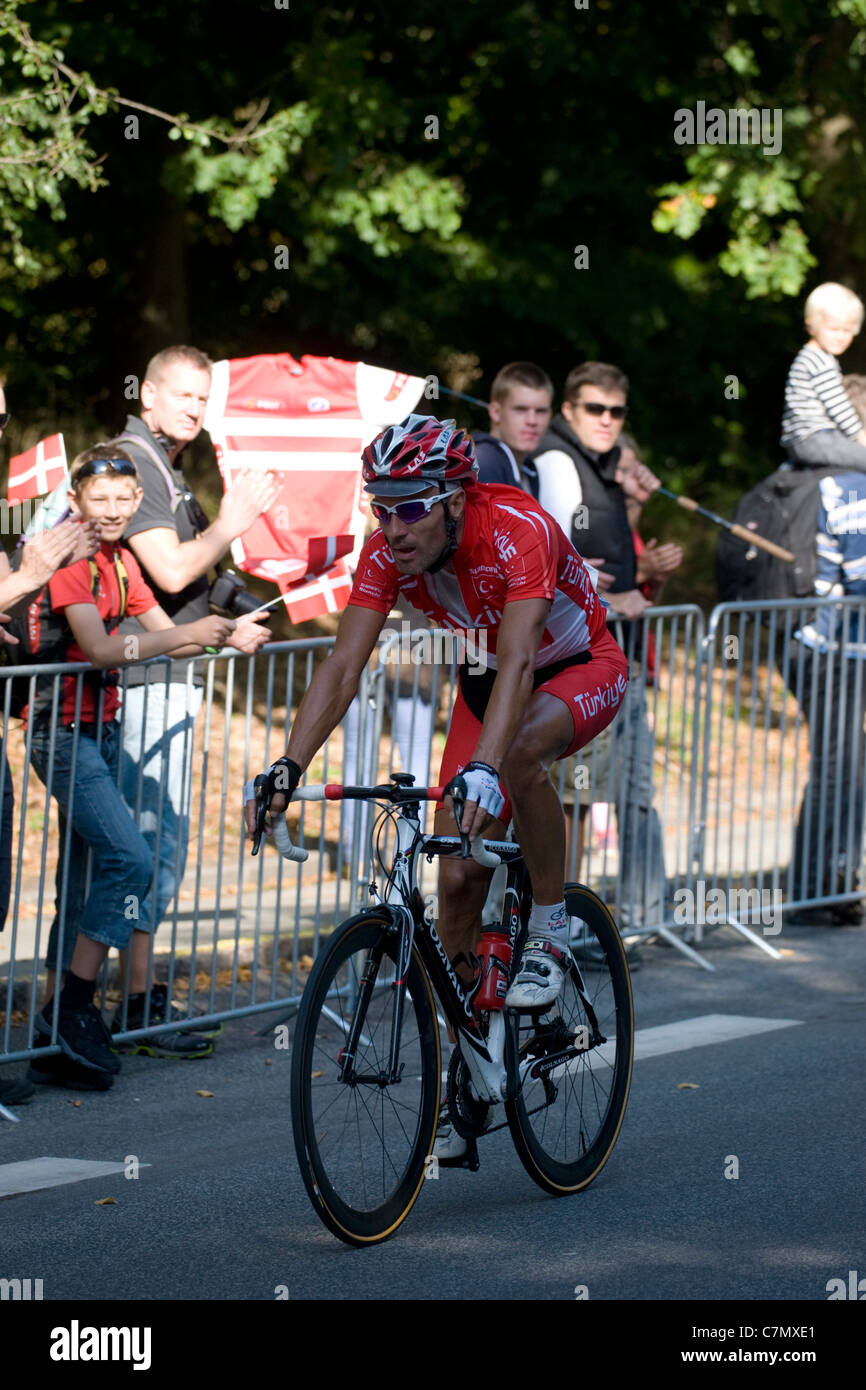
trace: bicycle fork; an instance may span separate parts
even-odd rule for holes
[[[387,1066],[383,1066],[378,1073],[363,1073],[354,1071],[354,1062],[359,1042],[385,949],[384,939],[368,952],[359,984],[357,1001],[346,1042],[339,1055],[339,1080],[349,1085],[374,1083],[382,1087],[397,1083],[401,1080],[404,1064],[399,1062],[399,1049],[405,1003],[406,983],[412,950],[414,925],[410,913],[405,913],[405,929],[398,934],[399,946],[396,975],[392,987],[395,993]],[[393,914],[401,909],[391,908]]]

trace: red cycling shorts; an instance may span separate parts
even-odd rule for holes
[[[532,698],[539,693],[553,695],[567,705],[573,721],[574,731],[572,741],[559,757],[563,758],[575,753],[592,741],[614,718],[623,700],[628,682],[628,662],[624,652],[607,629],[591,647],[591,661],[565,668],[537,687]],[[473,758],[483,724],[469,708],[461,689],[455,702],[437,784],[444,787]],[[499,783],[506,801],[499,818],[506,826],[511,820],[512,808],[504,787]]]

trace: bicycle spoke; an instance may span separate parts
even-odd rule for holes
[[[409,967],[413,988],[405,988],[398,1046],[399,1081],[384,1080],[390,1074],[396,999],[396,964],[389,954],[395,944],[384,940],[380,920],[355,919],[347,925],[343,941],[327,951],[318,983],[311,977],[313,997],[300,1017],[295,1040],[293,1103],[302,1102],[302,1143],[296,1123],[296,1145],[303,1172],[308,1164],[312,1183],[304,1179],[321,1215],[323,1198],[331,1211],[340,1213],[332,1227],[341,1236],[370,1229],[376,1239],[378,1213],[397,1213],[380,1218],[386,1232],[414,1201],[435,1122],[439,1064],[432,995],[415,957]],[[371,948],[378,963],[376,979],[363,985],[358,959],[369,961]],[[353,1053],[346,1057],[347,1042],[351,1036]]]

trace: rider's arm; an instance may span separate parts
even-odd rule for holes
[[[497,672],[473,759],[487,763],[499,770],[520,725],[533,692],[533,676],[536,658],[551,606],[550,601],[540,598],[532,598],[505,603],[496,646]]]

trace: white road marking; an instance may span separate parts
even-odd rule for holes
[[[639,1059],[737,1039],[742,1037],[799,1025],[802,1020],[718,1014],[711,1014],[635,1031],[635,1059]]]
[[[0,1166],[0,1198],[96,1178],[106,1177],[124,1171],[125,1163],[49,1157],[47,1156]],[[139,1162],[139,1168],[152,1166]]]
[[[720,1043],[801,1024],[801,1020],[755,1017],[736,1015],[711,1014],[635,1031],[635,1061],[703,1046]],[[574,1075],[581,1069],[612,1068],[616,1051],[610,1041],[593,1050],[587,1057],[578,1057],[549,1073],[554,1080],[561,1076],[565,1066]]]

